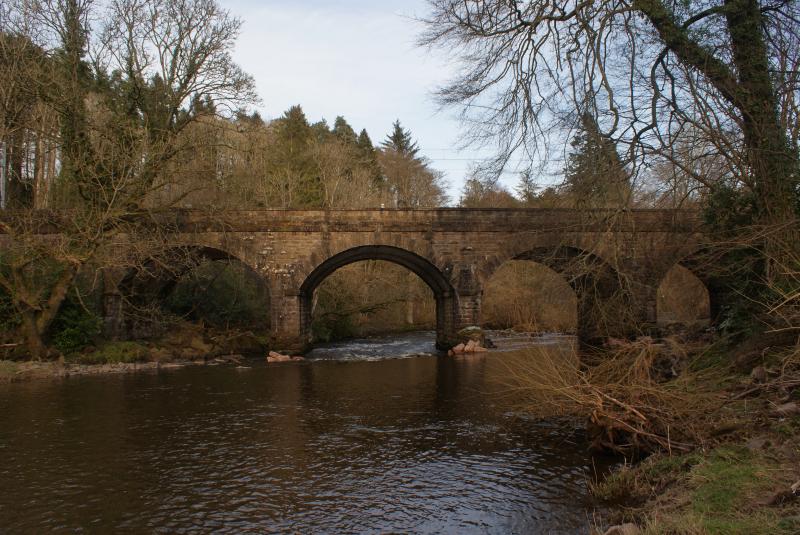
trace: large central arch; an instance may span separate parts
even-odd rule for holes
[[[433,292],[436,304],[437,348],[446,349],[452,342],[458,321],[458,300],[456,291],[442,272],[430,261],[406,249],[384,245],[365,245],[348,249],[330,257],[317,266],[306,278],[300,288],[299,296],[300,302],[300,326],[303,339],[308,340],[310,335],[312,304],[314,292],[321,282],[335,271],[351,263],[368,260],[382,260],[391,262],[404,267],[419,276]]]

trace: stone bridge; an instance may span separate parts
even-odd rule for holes
[[[543,263],[562,275],[575,291],[578,303],[578,334],[586,340],[601,335],[626,335],[656,326],[656,290],[667,271],[676,263],[695,269],[694,256],[703,248],[703,233],[697,212],[673,210],[583,211],[564,209],[444,209],[422,210],[281,210],[208,212],[186,211],[174,214],[178,232],[172,238],[174,247],[189,248],[211,259],[236,258],[265,279],[270,292],[271,330],[280,347],[296,349],[309,345],[312,304],[315,289],[329,274],[350,263],[366,260],[384,260],[398,264],[417,274],[431,289],[436,301],[437,346],[447,347],[462,326],[480,324],[483,287],[496,269],[508,260],[525,259]],[[120,316],[122,285],[117,283],[116,290],[105,292],[107,324]],[[695,274],[709,286],[709,278],[696,269]],[[714,293],[710,288],[712,316],[715,310]],[[606,305],[616,299],[615,313]]]

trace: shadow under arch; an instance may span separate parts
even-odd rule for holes
[[[565,245],[537,246],[518,253],[503,261],[495,262],[485,274],[488,278],[506,261],[519,260],[536,262],[547,267],[560,275],[573,290],[577,298],[577,334],[580,339],[588,342],[609,336],[624,336],[630,334],[635,324],[634,318],[628,316],[632,309],[630,298],[619,273],[607,261],[596,255],[579,248]]]
[[[310,339],[312,304],[314,291],[327,277],[340,268],[356,262],[370,260],[381,260],[391,262],[404,267],[419,276],[433,292],[436,304],[436,344],[438,349],[446,349],[450,347],[458,324],[458,298],[455,290],[445,275],[430,261],[409,250],[387,245],[364,245],[345,250],[328,258],[320,264],[306,277],[299,290],[301,336],[306,342]]]
[[[249,271],[256,273],[255,269],[249,264],[237,256],[222,249],[204,245],[182,245],[165,249],[159,253],[150,256],[138,267],[130,268],[120,283],[120,287],[128,296],[136,293],[136,287],[145,283],[150,285],[148,294],[163,298],[170,293],[180,278],[193,269],[203,260],[216,261],[226,260],[236,262],[247,267]]]
[[[141,311],[146,311],[154,303],[163,303],[186,274],[201,265],[202,261],[227,261],[243,266],[250,279],[257,284],[267,301],[267,309],[269,309],[270,291],[269,286],[252,265],[235,255],[223,249],[211,246],[187,244],[168,247],[152,255],[136,266],[129,268],[118,284],[116,296],[108,296],[109,300],[115,297],[120,302],[105,304],[107,320],[117,324],[108,326],[107,330],[117,336],[123,335],[135,337],[146,333],[150,330],[147,315],[142,316]],[[264,319],[265,325],[270,324],[268,315]],[[109,309],[118,309],[116,314]]]

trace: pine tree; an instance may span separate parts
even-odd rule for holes
[[[327,122],[323,117],[321,120],[311,125],[311,128],[314,134],[315,139],[319,142],[322,142],[329,138],[332,134]]]
[[[416,157],[419,150],[417,143],[413,140],[410,132],[402,127],[398,118],[393,124],[393,129],[392,133],[388,135],[385,141],[381,143],[381,148],[393,150],[404,156]]]
[[[363,154],[374,154],[374,147],[366,129],[362,129],[358,136],[356,143],[359,148]]]
[[[364,165],[369,169],[375,183],[378,184],[382,184],[385,180],[380,168],[377,158],[377,153],[367,132],[366,129],[362,129],[357,139],[356,144],[360,157]]]
[[[285,112],[284,116],[275,121],[276,139],[274,149],[270,155],[269,172],[280,186],[280,206],[285,207],[308,208],[320,206],[322,201],[322,190],[319,180],[319,171],[310,149],[314,139],[314,132],[301,107],[297,104]]]
[[[333,130],[332,128],[332,133],[343,142],[355,144],[357,140],[355,132],[343,116],[337,116],[335,120]]]
[[[584,113],[581,117],[579,129],[571,144],[573,150],[568,159],[565,174],[564,189],[576,208],[607,208],[627,206],[630,202],[631,190],[630,178],[620,159],[613,142],[601,133],[594,117],[588,113]]]

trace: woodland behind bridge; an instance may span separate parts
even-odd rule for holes
[[[137,270],[158,254],[169,229],[157,236],[132,224],[134,217],[171,207],[223,210],[229,208],[429,208],[455,203],[464,207],[549,207],[600,208],[701,206],[705,191],[695,191],[677,167],[662,165],[647,184],[635,184],[611,140],[604,136],[590,113],[581,114],[562,176],[542,189],[529,173],[522,173],[513,193],[474,170],[458,200],[447,199],[445,177],[425,158],[412,133],[397,120],[380,143],[374,144],[366,129],[357,133],[344,117],[311,122],[298,104],[273,121],[247,109],[258,101],[252,78],[234,64],[229,54],[241,23],[213,2],[171,2],[153,1],[112,3],[105,11],[89,2],[21,2],[8,4],[3,12],[0,46],[2,77],[2,204],[10,217],[2,224],[10,245],[3,250],[1,279],[4,341],[14,354],[40,356],[74,352],[103,343],[100,316],[102,284],[96,267],[111,266]],[[433,327],[434,307],[431,293],[417,277],[392,264],[367,262],[338,271],[320,290],[315,303],[315,334],[321,341],[390,330]],[[222,330],[237,328],[263,333],[269,323],[265,293],[240,266],[194,258],[188,253],[179,261],[194,266],[164,303],[152,303],[141,314],[164,326],[189,319]],[[498,276],[488,294],[486,322],[495,328],[574,330],[574,295],[565,282],[541,265],[509,265]],[[54,248],[31,240],[33,214],[75,214]],[[120,260],[110,251],[116,235],[135,235],[139,248],[131,258]],[[688,273],[678,271],[674,276],[697,287],[684,315],[703,317],[703,291]],[[89,16],[106,13],[101,28],[89,28]],[[673,293],[661,292],[666,303]]]
[[[714,285],[723,302],[712,329],[699,338],[686,331],[664,339],[610,340],[602,352],[556,362],[534,358],[515,371],[515,393],[530,414],[582,417],[596,447],[632,454],[661,452],[635,469],[623,469],[595,488],[595,495],[650,504],[650,510],[619,512],[656,533],[777,533],[798,494],[784,480],[797,466],[800,309],[800,12],[796,2],[776,0],[673,1],[431,0],[419,45],[445,51],[461,69],[437,94],[440,104],[461,114],[469,141],[498,149],[470,172],[458,199],[447,199],[445,179],[414,140],[413,125],[387,124],[388,133],[359,131],[344,118],[307,118],[298,104],[274,120],[259,117],[254,81],[230,56],[242,23],[213,0],[10,0],[0,5],[0,178],[3,211],[0,259],[0,327],[3,358],[95,362],[171,359],[151,341],[108,341],[103,338],[101,266],[144,273],[153,264],[184,274],[167,297],[136,303],[134,320],[158,326],[176,351],[232,350],[232,338],[263,351],[269,294],[243,265],[194,258],[190,250],[165,258],[163,249],[173,229],[145,224],[151,211],[171,208],[424,208],[452,204],[466,207],[695,208],[703,212],[709,239],[706,264],[715,267]],[[433,323],[431,294],[416,277],[393,265],[367,261],[340,269],[317,290],[314,332],[319,340],[362,335],[394,328],[425,328]],[[489,283],[484,296],[485,323],[499,328],[571,330],[575,295],[558,275],[537,264],[511,262]],[[702,285],[684,268],[667,275],[658,296],[662,321],[708,316]],[[45,243],[35,237],[37,223],[63,221],[61,233]],[[773,500],[749,500],[766,485],[785,485]],[[114,245],[121,235],[137,247],[121,258]],[[668,492],[685,492],[665,507],[659,500]],[[514,173],[516,185],[509,189],[497,177]],[[773,449],[746,441],[765,438]]]

